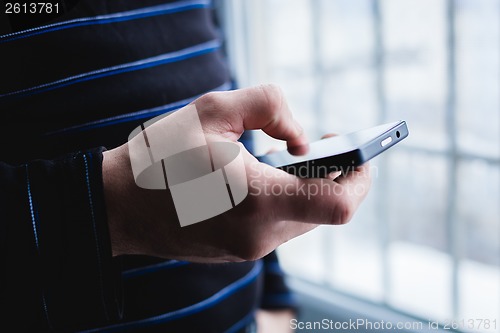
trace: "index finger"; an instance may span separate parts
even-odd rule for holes
[[[223,126],[224,130],[232,132],[239,136],[246,130],[262,129],[267,134],[274,138],[286,141],[288,147],[307,145],[307,140],[303,130],[299,123],[294,119],[280,88],[274,84],[271,84],[225,92],[217,92],[206,94],[194,102],[201,112],[200,115],[203,124],[215,123],[216,126]]]

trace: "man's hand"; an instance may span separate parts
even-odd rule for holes
[[[169,190],[148,190],[138,187],[134,182],[127,143],[117,148],[104,153],[103,176],[105,194],[112,245],[113,255],[130,254],[142,254],[173,259],[201,262],[216,262],[254,260],[264,256],[283,243],[313,229],[319,224],[343,224],[348,222],[369,190],[370,180],[367,166],[362,166],[346,175],[334,179],[301,179],[260,162],[241,146],[247,178],[240,181],[246,182],[250,193],[241,204],[226,212],[210,219],[185,227],[180,226]],[[225,92],[208,93],[193,102],[198,111],[205,136],[210,141],[226,141],[236,142],[244,131],[250,129],[261,129],[270,136],[286,141],[288,148],[305,145],[307,141],[301,128],[293,118],[280,89],[273,85],[266,85],[257,87]],[[165,126],[170,119],[167,117],[150,126]]]

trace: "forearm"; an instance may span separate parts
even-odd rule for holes
[[[128,155],[128,150],[123,146],[118,147],[103,153],[103,163],[102,167],[104,195],[105,199],[107,219],[109,228],[110,238],[112,251],[112,255],[115,256],[126,254],[131,254],[136,251],[132,247],[133,242],[129,239],[127,231],[126,214],[122,206],[126,205],[125,193],[130,192],[127,179],[131,179],[132,175],[130,167],[130,163],[127,159]],[[133,203],[128,203],[129,209]]]
[[[174,259],[179,259],[186,253],[172,252],[164,249],[159,251],[156,244],[171,244],[175,242],[175,234],[180,228],[169,190],[154,190],[144,189],[136,185],[131,167],[128,145],[125,144],[116,148],[103,153],[103,182],[107,219],[109,228],[112,252],[112,256],[127,255],[146,255]],[[195,243],[190,245],[194,247]]]

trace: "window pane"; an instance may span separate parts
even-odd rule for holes
[[[283,75],[287,74],[286,69],[292,70],[289,74],[296,77],[298,73],[303,74],[312,69],[311,20],[311,13],[310,1],[304,0],[273,0],[265,2],[269,9],[265,12],[267,25],[268,23],[269,27],[266,32],[268,52],[267,57],[271,74],[279,73]]]
[[[500,178],[500,19],[500,0],[288,0],[265,0],[264,27],[257,30],[264,32],[266,80],[282,86],[293,113],[303,125],[310,139],[315,140],[328,131],[343,133],[387,121],[402,119],[407,121],[411,134],[405,141],[372,161],[373,188],[350,224],[343,226],[323,226],[282,246],[279,251],[284,266],[288,273],[376,301],[383,301],[396,308],[427,319],[440,320],[497,317],[500,312]],[[271,146],[285,146],[260,134],[257,138],[258,152],[263,153]],[[456,77],[449,67],[450,54],[456,59]],[[447,125],[446,118],[452,110],[456,123]],[[456,16],[450,16],[448,4],[455,4]],[[450,28],[454,29],[456,45],[449,38]],[[456,87],[456,102],[447,100]],[[382,52],[382,64],[377,63],[378,50]]]
[[[459,176],[457,199],[459,203],[457,217],[464,226],[461,241],[463,245],[463,257],[460,263],[459,277],[460,285],[460,317],[467,318],[496,318],[500,312],[500,185],[500,169],[497,165],[491,165],[480,160],[470,160],[460,163],[458,172]]]
[[[391,230],[391,241],[388,247],[390,292],[390,303],[399,308],[424,317],[443,320],[451,318],[451,292],[452,263],[446,251],[447,240],[446,227],[447,175],[447,160],[444,156],[399,151],[388,154],[387,186],[384,191],[389,225]]]
[[[323,232],[326,226],[322,226],[300,237],[294,239],[284,244],[278,248],[278,252],[283,269],[289,274],[319,283],[323,283],[325,274],[328,267],[325,266],[325,254],[323,246],[324,235]]]
[[[378,189],[378,185],[374,184],[373,190],[367,197],[364,203],[356,213],[351,222],[342,226],[335,226],[327,229],[325,237],[326,244],[325,248],[328,254],[326,264],[328,268],[326,272],[327,282],[336,288],[373,301],[382,301],[384,296],[383,283],[384,271],[382,245],[380,241],[381,229],[377,213],[378,196],[383,195]],[[372,162],[372,174],[376,174],[376,169]],[[377,177],[373,181],[377,184]]]
[[[437,149],[445,149],[447,144],[445,118],[446,102],[446,52],[447,48],[446,37],[446,21],[445,0],[388,0],[382,2],[383,32],[386,55],[386,95],[389,119],[402,119],[407,120],[411,135],[409,139],[414,146],[422,146]]]
[[[500,6],[500,1],[482,0],[460,0],[457,7],[457,46],[456,50],[457,64],[457,81],[458,141],[460,149],[468,153],[500,158],[500,101],[499,97],[500,85],[500,55],[500,22],[499,18]]]
[[[319,36],[319,59],[318,88],[321,92],[318,96],[321,100],[321,109],[319,113],[322,120],[318,129],[322,132],[332,131],[332,129],[339,129],[345,132],[352,131],[373,125],[377,122],[378,109],[375,86],[374,39],[375,34],[373,26],[372,2],[364,0],[324,0],[318,2]]]
[[[429,154],[407,151],[395,150],[386,156],[388,160],[386,187],[380,190],[385,192],[384,198],[386,202],[391,230],[391,239],[398,241],[408,241],[433,248],[440,251],[446,251],[447,239],[445,223],[446,217],[447,183],[447,162],[446,157],[435,154]]]

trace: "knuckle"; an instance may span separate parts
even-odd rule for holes
[[[262,83],[261,88],[270,94],[278,96],[280,96],[282,95],[282,91],[281,87],[277,84],[273,83],[266,83],[268,84],[263,84]]]
[[[202,105],[204,109],[208,109],[211,110],[216,109],[220,106],[221,102],[221,97],[219,92],[209,92],[205,94],[198,98],[198,102]]]
[[[282,90],[277,84],[271,83],[272,84],[267,84],[259,86],[259,88],[263,93],[266,100],[269,111],[275,114],[279,112],[282,108],[284,97]]]
[[[248,246],[243,246],[240,250],[238,254],[239,257],[245,261],[254,261],[260,259],[266,255],[268,251],[265,251],[264,246],[262,246],[257,242],[253,242],[250,244],[245,244]]]
[[[341,225],[346,224],[351,220],[354,214],[355,209],[353,203],[349,200],[344,198],[340,200],[340,201],[334,208],[333,212],[332,217],[333,224]]]

